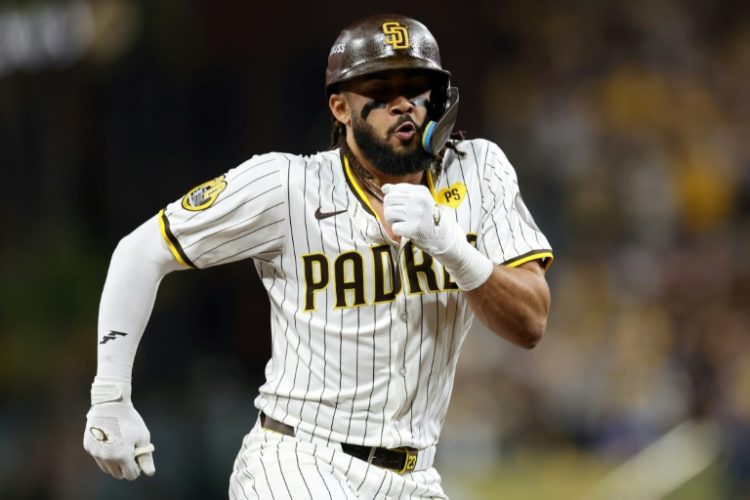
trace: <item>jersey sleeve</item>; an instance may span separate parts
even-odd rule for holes
[[[515,267],[533,260],[540,260],[546,269],[554,258],[550,244],[534,220],[522,198],[516,173],[506,156],[497,145],[487,142],[487,146],[484,164],[480,166],[481,185],[483,205],[481,227],[480,249],[495,263]]]
[[[248,258],[270,259],[282,250],[287,225],[286,220],[287,186],[283,174],[287,171],[282,167],[288,163],[280,154],[270,153],[254,157],[223,175],[196,186],[181,198],[169,204],[158,216],[162,234],[176,260],[188,267],[204,268]]]

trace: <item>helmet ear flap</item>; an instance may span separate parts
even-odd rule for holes
[[[450,86],[446,90],[447,97],[443,112],[437,120],[431,119],[427,122],[422,135],[422,147],[428,153],[433,155],[438,154],[448,141],[452,133],[457,117],[459,98],[458,88]]]
[[[449,100],[448,96],[450,87],[450,80],[442,82],[433,87],[428,107],[428,117],[434,121],[438,121],[443,115],[447,109],[449,104]]]

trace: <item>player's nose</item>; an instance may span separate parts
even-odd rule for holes
[[[396,115],[400,115],[404,114],[409,113],[414,110],[414,103],[406,97],[402,95],[400,95],[395,98],[389,103],[389,109],[392,114]]]

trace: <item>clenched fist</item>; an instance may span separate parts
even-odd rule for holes
[[[456,220],[454,210],[437,204],[428,188],[422,185],[400,183],[383,185],[383,210],[385,218],[395,234],[409,239],[417,246],[439,261],[449,272],[460,289],[466,291],[472,290],[484,284],[492,272],[494,265],[489,259],[478,251],[467,241],[465,233]]]
[[[460,234],[460,229],[454,220],[443,220],[441,209],[426,186],[420,185],[401,183],[399,184],[386,184],[382,187],[384,195],[383,204],[384,216],[396,234],[402,237],[409,238],[416,245],[434,256],[444,253],[454,243],[457,238],[466,238]]]
[[[83,442],[85,450],[92,456],[103,471],[118,479],[135,480],[142,472],[151,477],[155,472],[153,457],[154,446],[150,442],[150,434],[143,420],[133,406],[131,400],[131,385],[123,383],[95,383],[91,387],[91,398],[92,406],[88,413]]]

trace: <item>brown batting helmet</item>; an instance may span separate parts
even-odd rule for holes
[[[328,94],[334,93],[336,84],[361,76],[389,70],[408,69],[423,69],[435,74],[437,86],[447,86],[450,73],[442,68],[437,43],[430,31],[419,21],[400,15],[375,15],[356,22],[343,29],[334,43],[329,54],[326,75],[326,89]]]
[[[427,71],[432,77],[432,93],[427,107],[428,117],[422,136],[422,146],[429,154],[436,154],[442,149],[450,138],[457,116],[459,96],[458,89],[450,85],[450,73],[442,68],[437,42],[428,29],[419,21],[400,15],[375,15],[356,22],[343,29],[329,52],[326,74],[326,91],[329,96],[336,91],[339,84],[358,77],[391,70],[416,69]]]

